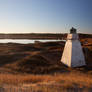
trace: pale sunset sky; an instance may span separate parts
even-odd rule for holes
[[[92,33],[92,0],[0,0],[0,33],[64,33],[69,32],[69,31],[71,27],[76,27],[74,28],[78,29],[78,32],[83,33]]]

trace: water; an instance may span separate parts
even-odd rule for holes
[[[24,39],[0,39],[0,43],[13,43],[26,44],[35,43],[35,41],[44,42],[51,42],[62,41],[66,41],[64,40],[36,40]]]

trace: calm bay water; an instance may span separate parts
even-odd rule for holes
[[[44,42],[51,42],[62,41],[66,41],[64,40],[36,40],[24,39],[0,39],[0,43],[17,43],[24,44],[35,43],[35,41]]]

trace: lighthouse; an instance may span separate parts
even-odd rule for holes
[[[77,30],[75,28],[71,28],[73,29],[70,29],[70,33],[67,35],[67,39],[66,42],[62,56],[61,61],[63,63],[69,67],[78,67],[86,65],[84,55],[82,49],[81,42],[80,44],[78,33],[77,35]]]

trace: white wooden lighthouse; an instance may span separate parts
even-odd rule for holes
[[[81,43],[80,44],[78,33],[77,35],[76,30],[77,29],[73,28],[69,31],[71,32],[68,34],[66,43],[64,49],[61,60],[62,64],[63,63],[69,67],[77,67],[86,65],[83,52],[82,50]]]

